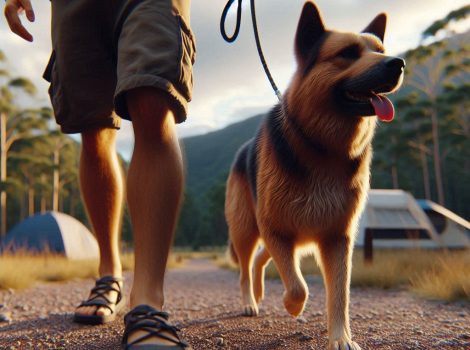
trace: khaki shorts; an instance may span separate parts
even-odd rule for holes
[[[193,81],[192,76],[192,68],[195,58],[195,41],[189,25],[189,14],[190,0],[52,0],[52,36],[53,52],[43,77],[51,83],[49,91],[57,123],[65,133],[77,133],[94,128],[101,127],[120,128],[120,117],[131,120],[126,103],[126,91],[139,87],[154,87],[166,92],[178,123],[182,122],[186,119],[188,103],[191,99]]]

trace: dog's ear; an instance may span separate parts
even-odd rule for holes
[[[313,2],[307,1],[304,5],[297,29],[295,43],[295,52],[298,60],[303,61],[308,55],[310,51],[315,44],[322,36],[325,32],[325,28],[321,16],[317,7]]]
[[[380,13],[382,14],[377,15],[372,21],[362,32],[364,33],[368,33],[372,34],[376,36],[383,42],[384,42],[384,37],[386,26],[387,19],[387,15],[384,13]]]

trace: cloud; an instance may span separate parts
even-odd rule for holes
[[[240,34],[238,40],[232,44],[224,42],[219,32],[220,15],[227,1],[201,0],[192,0],[191,25],[197,39],[197,59],[194,69],[195,88],[187,122],[178,127],[179,136],[185,136],[211,131],[270,108],[277,100],[265,76],[255,47],[249,9],[249,0],[245,0]],[[381,0],[315,0],[321,11],[327,27],[348,31],[360,31],[379,13],[384,11],[389,14],[389,18],[385,40],[389,53],[397,54],[415,46],[419,43],[420,33],[434,21],[444,16],[450,11],[467,4],[468,0]],[[293,40],[299,15],[305,0],[257,0],[256,5],[259,31],[264,52],[273,76],[281,91],[285,91],[295,67],[293,52]],[[0,49],[5,52],[16,74],[26,75],[36,83],[41,92],[40,97],[43,102],[47,100],[47,85],[41,78],[50,50],[50,3],[46,1],[34,1],[37,21],[33,24],[27,24],[36,39],[32,45],[19,39],[8,31],[5,21],[0,21]],[[132,131],[129,124],[121,130],[118,142],[119,148],[128,157],[132,149]],[[232,33],[234,22],[234,11],[231,11],[227,24],[227,33]]]

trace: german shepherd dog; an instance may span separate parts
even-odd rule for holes
[[[383,41],[386,24],[386,14],[379,14],[360,34],[346,33],[326,29],[315,3],[308,1],[303,8],[295,37],[295,54],[298,67],[282,101],[267,114],[255,137],[241,147],[232,166],[227,185],[225,211],[229,229],[231,257],[240,264],[240,281],[244,315],[252,316],[258,315],[258,304],[264,297],[264,269],[272,257],[280,274],[285,290],[283,299],[285,307],[292,316],[302,314],[309,292],[299,267],[300,255],[309,250],[313,251],[323,273],[327,295],[329,349],[361,349],[351,338],[349,319],[349,291],[352,252],[360,214],[363,210],[369,186],[370,166],[372,151],[371,144],[377,120],[392,121],[394,114],[393,105],[385,95],[397,89],[402,81],[405,63],[402,59],[384,55]]]

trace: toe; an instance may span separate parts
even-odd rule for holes
[[[101,307],[96,310],[96,315],[101,316],[107,316],[111,314],[111,311],[108,309],[104,307]]]
[[[258,314],[258,308],[254,306],[250,305],[245,305],[243,311],[243,315],[251,317],[259,315]]]
[[[76,314],[83,315],[88,315],[89,313],[89,311],[90,307],[83,306],[81,307],[77,307],[76,312],[75,310]]]

